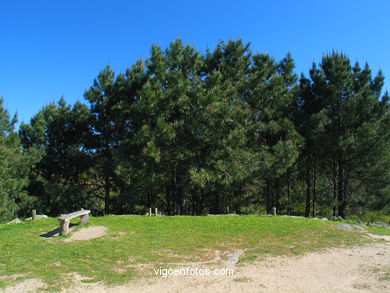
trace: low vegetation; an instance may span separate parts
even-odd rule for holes
[[[126,216],[106,216],[104,217],[91,217],[90,225],[108,227],[108,233],[104,237],[87,241],[64,242],[70,236],[42,237],[48,232],[58,228],[58,221],[54,218],[49,218],[15,224],[0,225],[0,288],[25,279],[40,278],[47,284],[49,290],[54,290],[70,285],[76,274],[82,276],[82,282],[95,282],[102,281],[108,284],[123,283],[142,276],[153,276],[153,268],[165,265],[177,265],[181,263],[195,262],[207,265],[225,263],[233,252],[244,251],[239,260],[238,265],[249,262],[258,261],[268,256],[279,255],[295,255],[336,246],[353,245],[374,241],[358,232],[339,229],[334,226],[334,222],[302,218],[247,216],[214,216],[200,217],[184,216],[162,217]],[[80,229],[78,224],[74,229]]]

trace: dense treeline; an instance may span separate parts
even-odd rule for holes
[[[318,65],[314,63],[308,76],[298,77],[294,72],[294,61],[290,55],[279,61],[266,54],[255,53],[240,40],[219,43],[216,48],[203,54],[177,40],[165,50],[153,45],[150,57],[144,61],[140,60],[125,72],[117,74],[108,67],[101,72],[85,95],[87,105],[79,102],[71,106],[61,99],[58,104],[47,105],[26,124],[20,125],[19,136],[14,130],[7,111],[1,106],[0,154],[2,158],[0,186],[0,220],[6,220],[17,214],[22,215],[33,207],[44,213],[56,215],[83,207],[92,209],[94,213],[144,213],[151,207],[157,207],[168,215],[178,214],[237,213],[271,212],[274,206],[280,214],[302,214],[307,216],[360,215],[369,210],[390,211],[390,111],[388,93],[382,94],[384,78],[380,71],[374,78],[367,64],[361,68],[358,63],[352,64],[346,55],[336,52],[324,56]]]

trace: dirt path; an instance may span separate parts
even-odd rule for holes
[[[304,256],[292,257],[280,257],[272,258],[260,263],[243,265],[227,264],[223,266],[207,267],[199,264],[198,269],[233,268],[234,276],[178,276],[158,277],[143,279],[125,285],[108,288],[101,284],[84,284],[76,280],[74,287],[62,291],[65,293],[76,292],[80,293],[89,292],[97,293],[102,292],[117,293],[126,292],[154,292],[158,293],[171,292],[288,292],[322,292],[326,293],[339,292],[390,292],[390,243],[382,243],[362,247],[333,249],[318,253],[311,253]],[[10,288],[5,292],[18,292]],[[153,267],[148,274],[154,274]],[[180,268],[187,268],[184,264]],[[192,264],[191,268],[195,268]]]
[[[354,248],[339,248],[320,253],[313,253],[299,257],[284,257],[272,258],[262,263],[247,265],[226,265],[226,268],[234,268],[234,276],[183,276],[157,277],[150,280],[143,280],[117,287],[107,288],[99,284],[87,285],[81,284],[65,292],[108,292],[112,293],[129,292],[156,292],[160,293],[167,292],[327,292],[390,292],[390,286],[390,244],[378,244],[369,246]],[[388,280],[379,280],[383,278]]]
[[[94,227],[82,228],[75,232],[68,238],[64,240],[64,242],[83,241],[89,240],[102,237],[106,235],[107,231],[107,228],[103,226],[92,226]]]

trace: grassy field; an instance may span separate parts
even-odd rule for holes
[[[390,235],[390,229],[383,227],[368,226],[364,226],[364,228],[372,233],[382,235]]]
[[[87,241],[63,242],[68,236],[45,238],[42,235],[58,227],[58,220],[51,218],[14,224],[0,225],[0,288],[27,278],[40,278],[49,285],[48,290],[58,289],[69,284],[74,273],[90,278],[84,282],[103,281],[108,284],[122,283],[152,272],[154,267],[181,262],[212,262],[218,254],[223,262],[229,258],[229,254],[239,250],[246,250],[240,259],[240,263],[258,261],[268,256],[281,255],[294,255],[336,246],[353,245],[371,241],[361,233],[342,230],[334,227],[334,222],[300,218],[248,216],[219,216],[197,217],[184,216],[166,217],[120,216],[108,216],[104,217],[91,217],[90,226],[104,226],[108,228],[108,234],[101,238]],[[150,264],[149,271],[140,271],[139,267]]]

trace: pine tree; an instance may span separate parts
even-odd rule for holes
[[[88,124],[90,120],[90,114],[86,106],[79,102],[72,106],[67,104],[62,97],[58,104],[52,103],[42,108],[31,120],[30,124],[22,124],[19,131],[24,151],[30,150],[39,156],[39,160],[30,176],[30,183],[27,189],[29,193],[39,198],[37,204],[41,211],[55,216],[61,213],[69,212],[87,205],[91,208],[97,207],[93,203],[93,193],[89,187],[90,168],[92,167],[90,155],[85,147],[88,135]]]
[[[0,222],[3,222],[19,215],[23,216],[27,210],[32,208],[32,205],[35,199],[27,194],[25,190],[28,183],[28,175],[34,163],[34,158],[32,154],[22,151],[19,138],[17,132],[15,132],[15,123],[18,121],[16,115],[11,119],[8,111],[5,109],[2,98],[0,98]]]
[[[352,68],[349,58],[343,54],[333,52],[332,54],[324,56],[319,68],[314,63],[310,75],[310,81],[302,80],[301,84],[304,110],[307,114],[307,121],[315,121],[320,114],[323,128],[316,134],[312,129],[307,141],[306,155],[312,154],[316,157],[322,158],[323,165],[329,167],[333,171],[328,173],[332,182],[338,215],[344,218],[349,204],[354,200],[352,196],[354,188],[363,182],[356,175],[361,166],[365,166],[367,172],[372,169],[370,165],[380,164],[381,152],[388,143],[389,137],[389,117],[388,95],[381,97],[381,91],[383,84],[383,78],[381,71],[373,80],[368,65],[362,70],[357,63]],[[310,127],[312,122],[304,122]]]
[[[295,128],[293,121],[294,97],[296,85],[296,77],[293,71],[294,63],[290,55],[277,64],[269,55],[263,54],[256,54],[253,58],[253,66],[251,69],[251,75],[247,89],[246,99],[252,111],[253,128],[251,130],[252,149],[260,155],[258,177],[263,179],[265,183],[265,203],[267,212],[271,213],[272,208],[275,207],[280,211],[280,197],[282,189],[282,177],[294,164],[299,154],[300,147],[303,142],[301,137]]]

